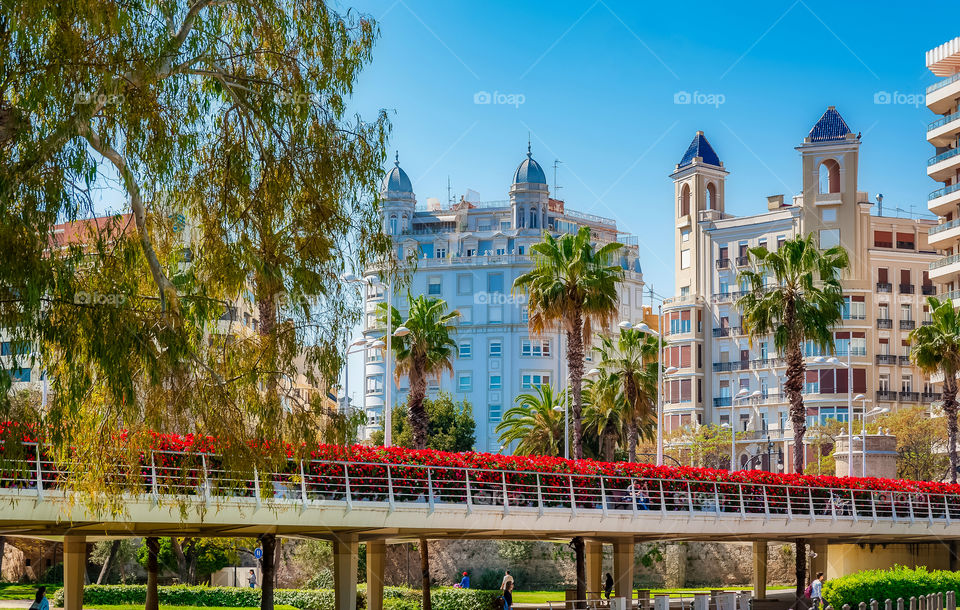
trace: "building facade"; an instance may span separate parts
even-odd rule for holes
[[[728,172],[702,132],[698,132],[673,173],[676,197],[676,297],[664,301],[664,327],[669,344],[665,364],[680,369],[665,382],[665,432],[682,445],[684,431],[701,424],[731,426],[738,432],[737,467],[789,470],[792,463],[792,427],[784,389],[786,367],[770,336],[750,340],[744,333],[736,302],[746,288],[738,282],[739,273],[750,266],[749,248],[776,249],[786,239],[813,233],[821,248],[841,244],[850,254],[850,268],[843,278],[846,305],[842,323],[835,331],[835,354],[820,354],[812,344],[804,346],[804,356],[836,356],[845,366],[812,365],[807,369],[804,395],[808,426],[832,419],[848,421],[851,394],[866,396],[852,405],[855,418],[877,406],[892,409],[934,401],[934,387],[909,361],[909,331],[926,320],[925,295],[937,294],[928,267],[938,256],[926,237],[935,221],[875,216],[867,194],[859,190],[857,179],[860,141],[835,109],[830,106],[799,146],[804,191],[788,200],[782,195],[768,197],[764,212],[738,218],[726,212],[724,185]]]
[[[392,302],[405,318],[409,294],[441,298],[460,313],[454,337],[458,345],[452,377],[446,374],[428,380],[428,396],[442,390],[470,403],[476,423],[476,448],[485,451],[510,451],[501,447],[495,429],[519,394],[530,392],[537,386],[548,383],[556,387],[566,387],[565,338],[558,332],[536,337],[529,333],[525,296],[510,291],[515,279],[531,269],[530,249],[546,232],[556,236],[588,227],[596,243],[623,243],[619,258],[625,277],[619,288],[620,320],[643,321],[643,283],[636,238],[620,233],[614,220],[569,209],[563,201],[551,198],[544,171],[529,151],[514,173],[506,200],[487,202],[466,200],[444,206],[437,199],[428,199],[426,205],[418,206],[410,179],[397,162],[383,180],[381,196],[384,227],[393,240],[398,260],[417,259],[410,271],[410,285],[394,293]],[[367,435],[382,427],[386,383],[396,383],[386,378],[382,350],[370,349],[365,354],[364,403],[368,418]],[[377,324],[375,310],[384,297],[384,289],[369,285],[365,295],[365,335],[379,338],[384,332]],[[403,404],[409,389],[407,378],[401,378],[391,395],[393,404]],[[372,269],[367,271],[368,278],[377,272]]]
[[[927,175],[941,185],[928,195],[928,210],[941,218],[940,224],[930,229],[929,241],[943,252],[943,257],[933,262],[930,267],[930,274],[945,294],[953,299],[955,305],[960,303],[960,140],[960,45],[960,38],[956,38],[926,52],[926,64],[931,73],[943,79],[928,87],[926,94],[926,106],[940,117],[928,124],[927,140],[934,148],[934,154],[927,162]]]

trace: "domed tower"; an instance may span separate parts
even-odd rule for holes
[[[399,235],[403,232],[410,229],[416,206],[416,201],[411,182],[407,174],[399,165],[398,152],[395,161],[395,167],[390,169],[385,176],[382,183],[380,195],[381,199],[384,230],[391,235]]]
[[[515,227],[521,229],[526,228],[539,232],[543,230],[546,222],[549,197],[549,191],[544,171],[538,163],[534,160],[528,142],[528,149],[527,158],[520,163],[515,172],[510,190],[510,198]]]

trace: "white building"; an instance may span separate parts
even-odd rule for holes
[[[517,396],[544,382],[563,387],[566,374],[560,333],[534,338],[528,332],[526,302],[522,295],[511,295],[512,282],[531,267],[530,247],[541,240],[543,233],[574,233],[586,225],[598,243],[618,242],[625,244],[620,262],[626,273],[620,291],[621,319],[637,320],[642,317],[643,283],[636,238],[618,233],[615,220],[565,209],[564,202],[551,198],[544,171],[529,152],[514,172],[507,201],[480,202],[463,199],[445,208],[435,198],[418,207],[410,179],[397,162],[383,180],[381,195],[384,224],[401,259],[414,253],[418,260],[408,289],[397,290],[392,304],[406,315],[407,293],[441,298],[460,313],[455,338],[459,346],[452,379],[448,374],[428,381],[428,395],[443,389],[471,404],[476,425],[477,450],[499,451],[500,445],[494,429]],[[385,368],[380,350],[368,350],[365,363],[364,402],[369,424],[367,433],[383,425]],[[365,333],[372,337],[383,335],[375,320],[374,308],[384,297],[382,289],[369,287],[365,296]],[[404,403],[409,382],[404,378],[392,394],[395,405]]]

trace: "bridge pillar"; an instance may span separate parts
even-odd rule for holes
[[[86,564],[86,537],[82,535],[64,536],[63,548],[64,610],[81,610],[83,605],[83,598]]]
[[[766,599],[768,546],[766,541],[753,541],[753,597],[756,599]]]
[[[334,536],[333,543],[334,583],[335,595],[335,610],[356,610],[357,591],[357,577],[359,546],[357,534],[343,534]]]
[[[634,542],[632,538],[629,539],[622,539],[614,541],[614,570],[613,575],[614,579],[615,593],[616,597],[623,597],[627,600],[627,608],[632,608],[634,571]]]
[[[810,571],[809,580],[812,580],[815,575],[819,572],[827,573],[828,557],[828,546],[826,541],[812,541],[810,544],[811,559],[810,557]]]
[[[602,571],[603,549],[603,543],[599,541],[593,541],[587,540],[585,543],[585,553],[587,585],[588,599],[590,593],[596,594],[602,591]]]
[[[385,540],[371,540],[366,543],[367,601],[367,610],[382,610],[383,604],[385,565]]]

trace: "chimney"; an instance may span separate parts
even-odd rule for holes
[[[769,196],[767,197],[768,203],[768,210],[775,210],[784,207],[784,197],[783,193],[778,195]]]

